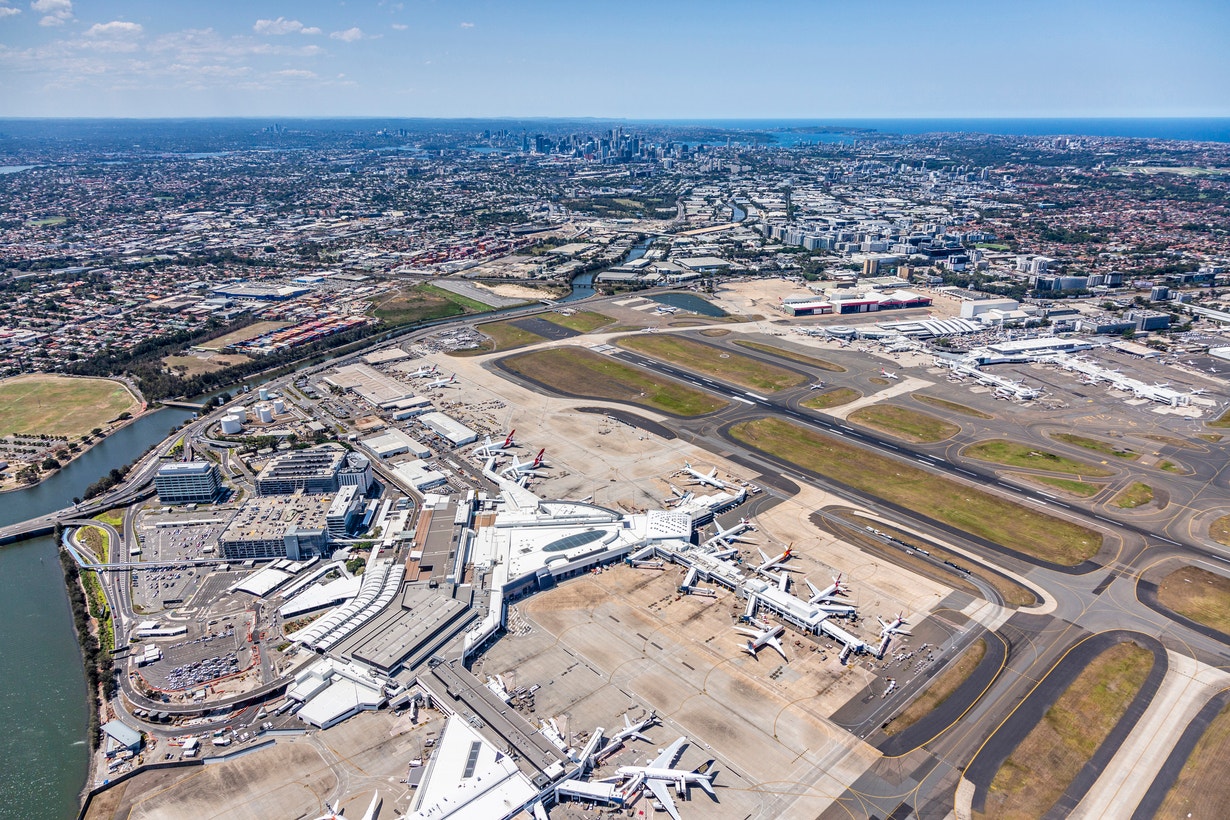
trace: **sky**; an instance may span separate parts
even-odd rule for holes
[[[1225,0],[980,0],[702,0],[403,0],[265,2],[251,0],[0,0],[0,116],[63,117],[515,117],[536,116],[652,119],[946,117],[1230,116],[1230,3]]]

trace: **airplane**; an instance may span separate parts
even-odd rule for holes
[[[892,639],[893,635],[903,635],[908,636],[913,633],[901,627],[908,623],[900,613],[889,624],[877,616],[877,620],[881,624],[882,628],[880,635],[882,640],[879,648],[877,652],[877,657],[882,657],[886,651]]]
[[[343,810],[338,807],[340,804],[331,805],[326,801],[325,805],[327,813],[315,819],[318,820],[345,820],[342,816]]]
[[[436,375],[437,369],[437,365],[433,364],[429,366],[420,368],[413,372],[407,374],[409,378],[421,378]]]
[[[694,493],[689,491],[685,492],[671,484],[669,485],[673,498],[666,499],[664,503],[668,504],[681,505],[685,504],[694,497]]]
[[[826,383],[822,380],[814,382],[810,385],[808,389],[813,390],[823,389],[826,387]]]
[[[880,368],[880,376],[884,378],[895,380],[899,380],[899,375],[885,370],[886,369]]]
[[[833,584],[823,589],[819,589],[807,579],[804,579],[812,594],[808,602],[810,604],[815,604],[824,601],[831,601],[835,599],[835,596],[849,596],[849,589],[841,580],[842,576],[840,573],[833,578]]]
[[[457,382],[455,374],[450,376],[446,379],[439,379],[428,383],[424,385],[424,389],[430,389],[449,386],[456,384]]]
[[[694,770],[677,769],[673,767],[687,741],[686,737],[680,737],[645,766],[621,766],[615,773],[622,779],[640,779],[666,813],[674,820],[681,820],[676,804],[671,795],[669,786],[673,784],[679,797],[686,797],[689,786],[697,785],[716,800],[712,785],[717,772],[713,767],[714,760],[710,760]]]
[[[506,437],[502,443],[495,443],[488,434],[484,443],[474,449],[472,453],[475,457],[481,459],[499,452],[510,449],[517,446],[514,438],[515,434],[515,428]]]
[[[758,650],[767,646],[776,650],[785,661],[789,660],[779,639],[784,632],[784,628],[781,624],[771,626],[760,621],[751,621],[759,627],[759,629],[736,627],[735,631],[749,638],[741,649],[754,657],[758,657]]]
[[[625,712],[624,717],[625,728],[612,735],[610,742],[601,749],[604,754],[617,744],[622,744],[626,741],[634,739],[650,743],[652,742],[650,738],[643,734],[644,731],[660,723],[655,711],[651,711],[645,719],[633,724]]]
[[[545,453],[545,447],[538,452],[533,461],[527,464],[521,463],[518,457],[514,453],[513,460],[513,464],[503,470],[501,475],[528,476],[537,476],[536,470],[543,465],[543,457]]]
[[[363,820],[375,820],[377,812],[381,804],[378,791],[373,794],[372,800],[368,808],[363,817]]]
[[[718,521],[714,519],[714,526],[716,530],[716,534],[705,542],[707,546],[717,543],[721,543],[728,546],[738,542],[745,543],[750,543],[738,536],[742,533],[752,528],[750,521],[746,518],[741,518],[738,523],[730,527],[724,529]]]
[[[760,554],[763,560],[762,564],[755,568],[755,572],[762,574],[767,574],[767,571],[783,563],[792,557],[792,547],[787,547],[785,551],[776,556],[771,558],[761,550],[757,550]]]
[[[693,478],[695,482],[704,485],[708,485],[720,490],[726,489],[728,485],[722,480],[717,478],[717,468],[716,466],[707,474],[702,473],[695,469],[687,461],[682,472],[687,474]]]

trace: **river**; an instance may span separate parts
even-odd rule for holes
[[[571,290],[569,294],[558,301],[567,302],[575,301],[593,296],[595,292],[594,283],[596,277],[606,269],[587,272],[576,275],[571,281]],[[614,267],[626,264],[640,258],[647,252],[653,241],[652,236],[633,246],[623,260]]]
[[[54,538],[47,536],[0,547],[0,708],[0,817],[58,820],[75,817],[88,766],[86,685]],[[32,488],[0,494],[0,526],[39,516],[71,504],[89,485],[112,469],[128,464],[167,436],[171,428],[193,418],[193,410],[167,408],[147,414],[110,436],[49,479]]]

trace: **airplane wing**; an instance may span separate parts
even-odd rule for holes
[[[772,647],[782,656],[784,660],[789,660],[780,641],[777,637],[773,637],[766,639],[765,644]]]
[[[674,820],[681,820],[680,816],[671,794],[669,785],[666,781],[657,779],[648,779],[646,784],[656,800],[661,804],[663,808],[670,816]]]
[[[811,592],[812,597],[820,597],[821,590],[814,585],[810,580],[804,579],[807,586]]]
[[[686,737],[680,737],[660,753],[649,766],[650,768],[667,769],[673,768],[681,752],[683,747],[687,742]]]
[[[770,557],[762,550],[758,548],[757,551],[760,555],[762,557],[762,561],[766,563],[770,562]]]

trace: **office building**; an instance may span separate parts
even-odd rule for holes
[[[220,474],[216,465],[203,461],[170,463],[160,468],[155,477],[155,487],[161,503],[170,505],[194,503],[210,503],[216,498],[221,488]]]

